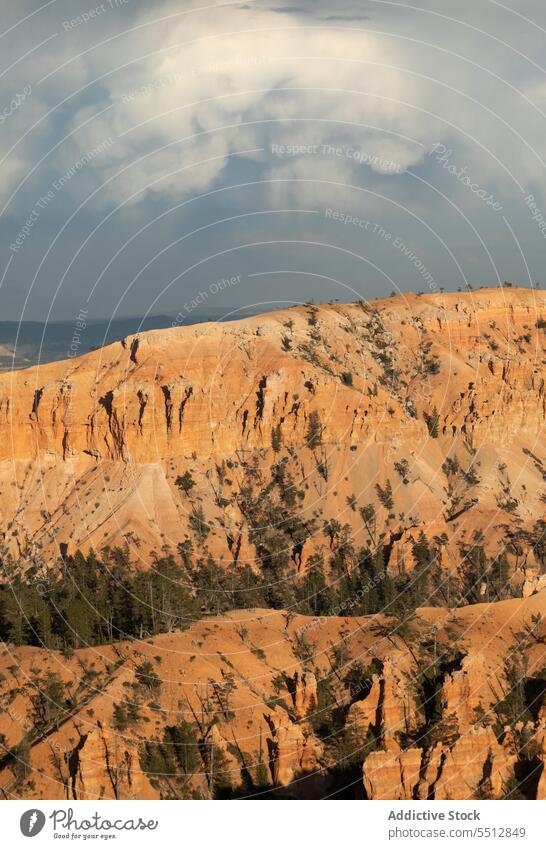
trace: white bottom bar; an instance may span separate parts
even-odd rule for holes
[[[315,801],[305,802],[281,801],[224,801],[202,802],[193,801],[45,802],[5,801],[0,804],[2,824],[2,845],[8,847],[27,845],[35,837],[35,846],[92,845],[181,847],[236,847],[240,849],[323,849],[400,847],[404,846],[473,849],[477,847],[524,847],[528,849],[542,849],[546,845],[545,834],[546,801],[414,802]]]

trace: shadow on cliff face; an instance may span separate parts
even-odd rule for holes
[[[287,787],[274,787],[261,791],[257,789],[247,789],[231,796],[229,798],[269,800],[316,800],[339,799],[363,800],[366,798],[362,781],[362,764],[346,766],[341,765],[328,769],[311,773],[300,773]]]
[[[515,789],[509,788],[505,798],[510,799],[515,799],[536,800],[537,796],[538,786],[542,771],[544,767],[544,763],[537,754],[531,757],[521,757],[516,763],[514,767]]]
[[[539,715],[541,707],[546,701],[546,679],[543,677],[530,677],[525,680],[524,685],[524,695],[527,708],[535,722],[539,719]]]

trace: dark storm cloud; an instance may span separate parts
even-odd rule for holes
[[[512,278],[525,284],[542,273],[544,246],[540,215],[544,214],[544,128],[546,89],[543,66],[546,13],[539,0],[524,0],[514,11],[492,2],[424,2],[421,9],[377,2],[332,4],[143,3],[138,0],[107,0],[100,2],[56,0],[39,8],[29,2],[9,5],[0,30],[0,158],[2,162],[0,295],[4,316],[42,318],[49,313],[70,319],[84,304],[94,315],[174,310],[197,290],[227,276],[241,274],[240,284],[216,296],[228,306],[271,300],[342,297],[439,286],[453,287]]]

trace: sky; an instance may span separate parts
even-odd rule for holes
[[[390,0],[271,2],[142,2],[138,0],[16,0],[0,0],[0,319],[44,321],[166,313],[185,317],[204,307],[229,314],[302,302],[384,297],[393,292],[453,290],[512,282],[525,286],[546,284],[546,168],[546,6],[542,0],[416,0],[415,5]]]

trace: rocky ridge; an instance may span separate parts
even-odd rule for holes
[[[454,294],[406,295],[369,303],[302,306],[236,322],[147,332],[78,358],[3,375],[0,380],[0,507],[6,547],[15,555],[56,557],[59,552],[126,544],[144,566],[152,554],[189,538],[198,550],[204,547],[192,528],[192,513],[202,510],[210,529],[205,548],[219,561],[255,563],[256,553],[240,500],[250,462],[266,472],[281,458],[303,495],[299,510],[303,517],[315,517],[317,529],[301,554],[301,563],[328,543],[321,526],[332,517],[346,525],[358,545],[367,541],[356,505],[373,504],[383,527],[389,523],[388,512],[405,517],[395,526],[397,559],[421,530],[428,536],[445,534],[455,560],[459,541],[481,530],[495,549],[506,525],[527,528],[543,515],[545,445],[544,330],[546,296],[539,291],[506,288]],[[540,576],[531,548],[525,546],[516,563],[520,590],[535,592]],[[392,509],[383,508],[376,488],[392,487]],[[192,477],[192,491],[183,491],[177,483],[185,473]]]
[[[531,597],[462,608],[455,611],[424,608],[411,620],[411,635],[400,630],[400,623],[381,616],[317,619],[264,610],[244,611],[194,623],[189,629],[148,639],[79,650],[70,656],[28,648],[4,647],[0,726],[4,754],[0,763],[0,785],[6,798],[98,799],[248,797],[267,795],[277,798],[341,796],[374,799],[546,798],[546,660],[543,615],[545,599],[544,591]]]

